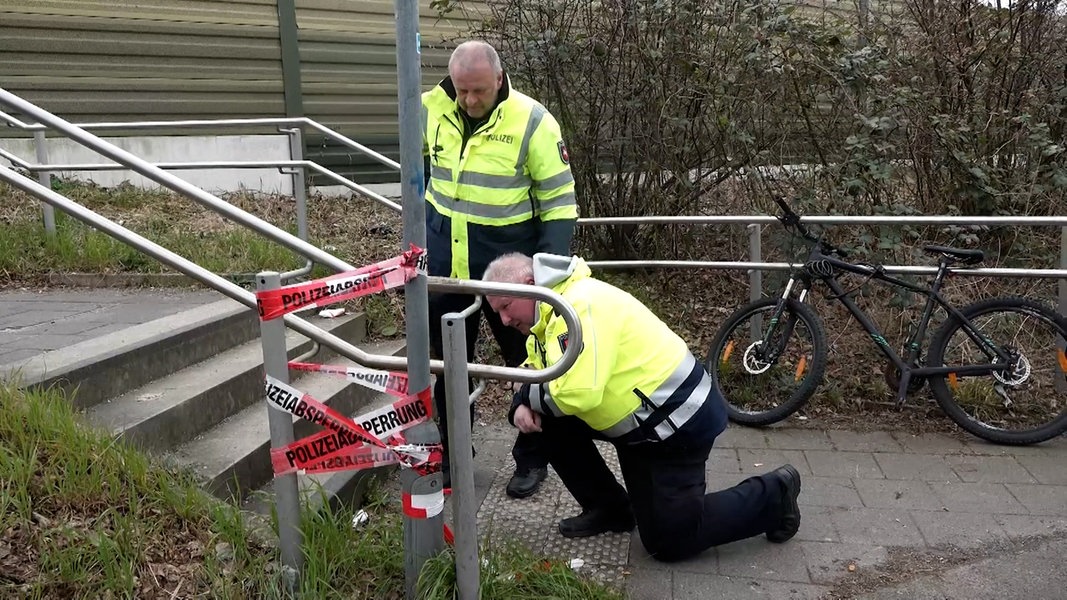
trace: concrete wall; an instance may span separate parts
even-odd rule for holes
[[[286,135],[222,135],[218,136],[141,136],[102,138],[152,163],[167,162],[240,161],[290,160],[289,141]],[[235,191],[240,189],[287,194],[292,194],[292,177],[274,169],[228,169],[176,170],[172,173],[210,192]],[[90,149],[68,139],[52,138],[46,140],[49,164],[98,164],[111,162]],[[158,188],[158,184],[128,170],[114,171],[63,171],[55,173],[62,177],[94,182],[103,186],[114,186],[127,181],[137,187]],[[0,147],[31,163],[36,163],[36,151],[33,139],[0,139]]]

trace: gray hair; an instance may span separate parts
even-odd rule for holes
[[[510,283],[525,283],[527,279],[533,278],[533,259],[527,255],[517,252],[502,255],[492,261],[485,270],[482,280],[487,282]]]
[[[451,74],[454,69],[465,70],[472,68],[482,61],[487,61],[491,67],[495,75],[500,75],[503,71],[501,62],[498,54],[494,47],[486,42],[479,40],[471,40],[461,43],[451,54],[448,65],[448,70]]]

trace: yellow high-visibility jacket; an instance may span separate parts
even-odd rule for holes
[[[575,364],[562,376],[547,383],[531,384],[526,392],[530,407],[537,412],[557,416],[574,415],[611,440],[634,443],[682,437],[691,442],[709,442],[726,428],[725,404],[713,385],[709,374],[690,352],[685,342],[638,300],[626,292],[592,277],[590,269],[581,258],[539,254],[534,256],[534,283],[555,290],[575,308],[582,328],[583,346]],[[566,322],[546,303],[538,303],[538,317],[527,343],[529,365],[541,369],[559,361],[570,342]]]
[[[476,131],[465,132],[466,124],[459,111],[454,86],[449,77],[423,95],[424,154],[428,157],[428,179],[426,191],[429,274],[465,278],[480,278],[489,261],[506,252],[522,252],[529,255],[539,252],[568,253],[577,211],[569,157],[557,122],[541,104],[512,88],[506,76],[495,109]]]

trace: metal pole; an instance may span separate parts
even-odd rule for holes
[[[38,164],[48,164],[45,130],[34,131],[36,158]],[[55,237],[56,231],[54,209],[49,203],[42,202],[43,219],[46,233],[50,237]],[[51,173],[47,171],[38,171],[38,181],[44,186],[51,189]]]
[[[447,424],[451,437],[449,446],[453,496],[453,520],[455,536],[455,560],[457,591],[459,600],[478,600],[479,594],[478,534],[476,520],[477,504],[476,491],[474,487],[474,468],[469,401],[463,403],[458,399],[470,397],[466,359],[467,347],[465,318],[476,312],[481,306],[481,298],[476,296],[476,301],[462,313],[449,313],[442,317],[442,329],[445,366],[444,374],[449,401],[447,409]]]
[[[426,511],[426,515],[410,514],[406,509],[403,514],[405,588],[405,599],[415,600],[418,578],[426,561],[444,551],[443,526],[443,510],[444,500],[442,474],[438,472],[423,476],[411,469],[404,469],[401,474],[402,496],[406,500],[405,505],[414,504],[413,499],[422,499],[420,505],[435,505],[434,509]],[[440,435],[436,425],[431,421],[411,428],[405,434],[407,442],[413,444],[440,444]]]
[[[285,110],[287,117],[303,117],[302,81],[295,0],[277,0],[278,29],[281,61]]]
[[[419,10],[417,0],[395,0],[396,29],[397,33],[396,54],[397,62],[401,192],[403,211],[403,245],[405,250],[411,243],[425,249],[426,244],[421,121],[421,56],[418,27]],[[430,385],[429,331],[427,278],[421,275],[405,284],[407,363],[410,389],[416,391],[427,389]],[[410,600],[414,600],[418,577],[426,560],[440,552],[444,548],[442,518],[439,514],[428,519],[415,519],[405,515],[405,596]],[[419,478],[415,472],[405,472],[402,476],[403,492],[414,494],[443,493],[441,474]],[[413,443],[441,443],[438,428],[432,422],[410,430],[408,440]]]
[[[301,517],[297,476],[294,472],[274,479],[274,485],[283,576],[292,593],[299,589],[299,580],[303,565],[302,536],[300,525]],[[285,338],[285,324],[281,318],[261,322],[261,342],[264,361],[265,374],[288,384],[288,360]],[[294,441],[293,417],[267,401],[272,448],[282,448]],[[276,272],[262,272],[257,275],[257,290],[261,291],[280,288],[280,275]]]
[[[306,173],[304,168],[298,167],[293,169],[292,174],[293,195],[296,202],[297,238],[307,241],[308,237],[307,204]],[[292,161],[303,161],[303,139],[301,130],[297,128],[287,129],[290,147],[290,156]]]
[[[1058,281],[1058,310],[1061,315],[1067,315],[1067,279],[1060,278]],[[1061,271],[1067,269],[1067,227],[1061,228],[1061,246],[1060,267]],[[1067,391],[1067,381],[1062,377],[1056,379],[1056,388],[1060,393]],[[1058,347],[1062,350],[1067,350],[1067,341],[1061,338],[1057,343]]]
[[[1067,315],[1067,279],[1060,278],[1058,284],[1058,306],[1060,314]],[[1061,228],[1061,246],[1060,269],[1067,270],[1067,227]]]
[[[410,243],[425,249],[426,237],[422,148],[420,76],[420,53],[418,45],[418,6],[416,0],[396,0],[398,85],[401,188],[403,212],[403,234],[402,249],[406,250]],[[406,283],[405,290],[407,360],[410,390],[419,391],[430,387],[429,352],[429,331],[427,278],[421,275]]]
[[[761,243],[761,232],[762,226],[758,224],[752,224],[748,226],[749,232],[749,260],[753,263],[762,262]],[[750,290],[750,301],[756,301],[762,298],[762,270],[752,268],[749,272]],[[752,340],[756,340],[762,338],[762,320],[760,314],[754,315],[750,324]]]
[[[292,177],[293,195],[296,206],[297,237],[305,241],[308,241],[306,171],[304,166],[294,166],[290,172]],[[290,146],[290,162],[296,165],[303,165],[303,145],[302,130],[298,127],[288,129],[282,129],[287,133]],[[282,281],[286,282],[297,277],[302,277],[310,273],[314,266],[314,261],[307,259],[304,266],[281,274]]]

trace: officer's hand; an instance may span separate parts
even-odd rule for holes
[[[514,417],[514,424],[522,433],[528,433],[541,432],[541,419],[540,415],[527,406],[521,404],[516,410]]]
[[[518,381],[510,382],[510,388],[512,392],[519,392],[523,386],[523,382]],[[534,368],[528,363],[524,363],[519,367],[522,368],[529,369]]]

